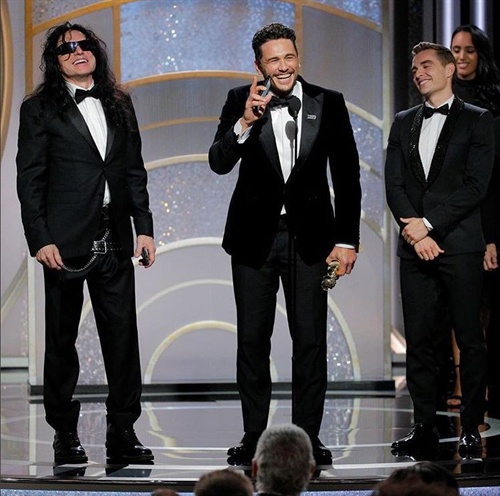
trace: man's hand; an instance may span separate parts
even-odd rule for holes
[[[140,258],[143,247],[147,250],[149,257],[149,263],[143,265],[144,268],[148,268],[152,266],[155,260],[155,255],[156,249],[154,241],[152,237],[145,235],[139,235],[137,238],[137,244],[136,249],[134,254],[135,258]]]
[[[250,92],[245,104],[245,108],[243,116],[240,120],[242,127],[242,131],[243,131],[252,126],[254,122],[258,120],[262,116],[267,105],[271,99],[272,95],[269,93],[266,97],[262,97],[260,94],[266,87],[257,84],[257,76],[253,76],[252,84],[250,88]]]
[[[406,225],[402,231],[402,235],[404,239],[408,243],[413,246],[428,235],[429,231],[424,223],[422,218],[400,218],[401,222],[405,223]]]
[[[445,251],[441,249],[433,238],[427,236],[415,244],[414,247],[415,251],[420,259],[427,261],[433,260]]]
[[[326,262],[328,265],[334,261],[338,261],[340,265],[337,271],[337,276],[339,277],[351,273],[354,267],[355,262],[357,258],[356,250],[349,248],[335,246],[331,252],[327,257]]]
[[[486,246],[486,250],[484,255],[483,264],[484,270],[489,271],[495,270],[499,267],[498,262],[498,255],[497,248],[495,243],[488,243]]]
[[[64,265],[58,249],[55,244],[51,244],[43,247],[38,250],[35,257],[38,262],[50,269],[55,270],[61,270]]]

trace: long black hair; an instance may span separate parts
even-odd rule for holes
[[[99,85],[102,94],[101,101],[107,117],[116,126],[125,125],[131,129],[136,127],[135,118],[133,113],[129,94],[119,85],[109,65],[105,42],[98,37],[92,30],[81,25],[67,22],[52,28],[48,31],[43,45],[42,59],[40,67],[43,73],[43,82],[34,90],[33,95],[40,95],[43,101],[50,102],[55,105],[60,116],[66,120],[67,111],[72,104],[71,98],[68,92],[66,82],[61,71],[56,50],[59,39],[65,40],[67,34],[71,31],[77,31],[83,34],[91,43],[91,50],[96,60],[96,68],[92,75],[95,85]]]
[[[492,44],[487,34],[478,27],[472,24],[457,26],[452,35],[452,40],[458,32],[467,32],[471,34],[472,42],[474,47],[478,54],[478,63],[475,76],[476,84],[476,97],[481,106],[488,109],[495,115],[500,114],[500,72],[495,62]]]

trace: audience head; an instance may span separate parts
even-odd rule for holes
[[[223,470],[216,470],[202,475],[195,485],[194,490],[195,496],[252,496],[253,492],[253,486],[249,479],[244,475],[228,468]]]
[[[310,438],[302,428],[292,424],[271,426],[263,432],[258,442],[252,464],[253,474],[256,480],[256,491],[290,496],[297,495],[306,488],[309,481],[314,472],[315,466]]]
[[[386,480],[378,484],[373,492],[373,496],[459,496],[459,490],[457,482],[452,473],[443,467],[435,463],[427,461],[423,461],[411,466],[395,470]]]
[[[163,488],[155,490],[152,494],[152,496],[179,496],[179,493],[176,492],[170,489]]]

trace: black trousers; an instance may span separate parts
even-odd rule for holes
[[[237,380],[242,406],[244,429],[246,433],[259,434],[267,427],[272,388],[270,370],[271,339],[275,320],[277,297],[280,278],[284,289],[288,323],[293,345],[292,370],[292,422],[301,427],[312,437],[319,434],[323,413],[327,381],[327,339],[326,330],[327,308],[327,293],[321,289],[321,278],[326,274],[327,264],[323,262],[308,266],[302,261],[292,245],[285,222],[281,221],[279,230],[267,259],[263,266],[257,269],[245,265],[232,258],[233,281],[237,313]]]
[[[75,346],[84,297],[83,288],[86,279],[92,304],[102,351],[109,391],[106,403],[107,423],[129,429],[141,414],[140,398],[142,386],[138,342],[134,278],[134,269],[131,259],[120,252],[111,252],[98,257],[89,271],[80,275],[44,269],[45,285],[45,321],[44,404],[47,422],[56,430],[73,431],[77,428],[80,404],[73,396],[79,373],[79,360]]]
[[[446,373],[446,365],[442,363],[443,353],[439,351],[444,339],[450,340],[450,325],[443,325],[443,309],[449,312],[449,319],[455,334],[460,353],[460,375],[462,391],[462,400],[461,423],[464,428],[478,427],[484,420],[486,371],[486,353],[480,315],[483,272],[482,263],[484,253],[471,253],[450,256],[444,255],[433,261],[422,261],[418,259],[401,259],[400,273],[404,321],[407,346],[407,384],[413,402],[415,422],[434,424],[436,411],[439,403],[439,379],[441,374]]]

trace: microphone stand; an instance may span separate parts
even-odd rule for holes
[[[289,319],[290,332],[292,339],[292,392],[291,396],[292,406],[292,422],[297,422],[293,415],[296,410],[295,403],[294,384],[296,383],[295,376],[295,334],[297,317],[296,314],[297,272],[297,253],[293,238],[290,234],[290,230],[288,228],[289,246],[289,284],[291,285],[290,298],[290,311],[292,312],[291,319]],[[288,103],[288,113],[292,116],[295,125],[294,134],[294,158],[291,167],[291,171],[295,167],[298,157],[298,125],[297,120],[301,105],[301,101],[295,96],[291,96]]]
[[[293,168],[296,164],[298,156],[298,124],[297,120],[301,106],[301,101],[295,96],[291,96],[289,100],[288,109],[289,114],[291,115],[294,120],[295,128],[295,137],[294,142],[295,146],[294,151],[294,161],[291,168]]]

